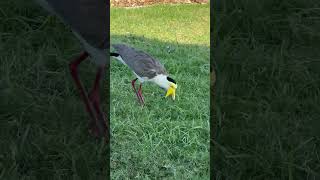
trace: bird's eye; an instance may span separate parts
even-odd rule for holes
[[[175,84],[176,83],[171,77],[167,77],[167,80]]]

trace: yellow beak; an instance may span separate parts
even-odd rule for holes
[[[175,100],[175,93],[177,86],[178,85],[172,84],[167,91],[166,96],[164,97],[172,96],[172,99]]]

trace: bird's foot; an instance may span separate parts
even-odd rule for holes
[[[141,106],[144,106],[145,103],[144,98],[141,92],[142,91],[138,91],[138,97],[140,98],[138,98]]]
[[[89,129],[88,127],[89,132],[93,137],[98,139],[105,138],[106,141],[109,142],[109,136],[108,131],[109,133],[109,127],[106,123],[105,118],[102,120],[98,119],[94,120],[91,120],[89,124]]]
[[[109,126],[109,124],[105,115],[101,110],[101,108],[99,100],[100,99],[98,91],[97,91],[94,90],[89,93],[89,100],[93,106],[95,112],[96,118],[90,122],[89,130],[90,134],[97,138],[106,138],[106,140],[107,142],[109,138],[109,134],[108,133],[110,129]]]
[[[141,97],[137,92],[137,99],[138,103],[142,106],[144,106],[144,101],[143,97]]]
[[[143,106],[145,105],[144,99],[145,98],[141,97],[140,105]]]

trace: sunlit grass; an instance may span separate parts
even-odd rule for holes
[[[112,168],[111,174],[114,179],[122,179],[126,177],[130,179],[154,178],[159,179],[208,179],[209,173],[209,5],[161,5],[135,9],[128,9],[114,8],[111,12],[111,43],[125,43],[145,51],[162,62],[170,74],[178,83],[178,87],[176,101],[164,98],[165,92],[152,83],[145,83],[142,88],[146,103],[145,107],[140,107],[131,86],[131,80],[135,78],[130,69],[113,59],[111,71],[111,121],[113,133],[111,164]],[[195,12],[199,15],[194,16]]]

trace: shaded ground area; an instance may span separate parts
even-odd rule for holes
[[[102,179],[106,178],[106,148],[102,142],[95,141],[88,133],[88,117],[69,73],[68,64],[72,58],[79,54],[81,49],[79,42],[65,25],[54,17],[50,17],[44,10],[33,2],[19,0],[17,1],[0,1],[0,8],[0,128],[0,179]],[[95,75],[95,66],[89,62],[80,65],[80,72],[86,86],[90,87]]]
[[[216,179],[319,179],[320,165],[319,155],[320,151],[320,108],[320,53],[319,49],[320,31],[320,2],[311,0],[279,1],[275,0],[253,1],[239,0],[217,5],[217,17],[214,32],[215,42],[214,55],[217,66],[216,105],[215,137],[213,141],[214,152],[213,165]]]

